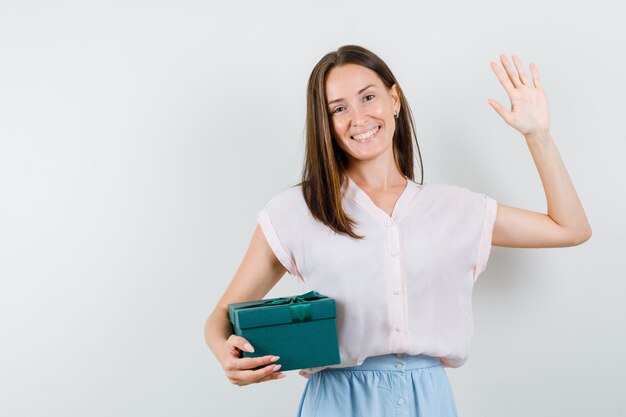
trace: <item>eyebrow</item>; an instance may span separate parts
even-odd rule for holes
[[[370,84],[358,91],[357,95],[362,93],[366,90],[371,87],[375,87],[375,85]],[[328,105],[329,106],[336,102],[341,101],[346,99],[342,98],[339,98],[329,102]]]

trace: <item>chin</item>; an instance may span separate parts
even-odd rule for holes
[[[343,150],[353,158],[359,160],[372,160],[382,156],[388,152],[392,156],[392,152],[391,145],[387,142],[384,144],[379,144],[379,146],[365,147],[368,145],[372,145],[373,143],[368,144],[364,146],[356,146],[351,144],[347,151],[346,149]]]

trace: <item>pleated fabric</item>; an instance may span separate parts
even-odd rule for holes
[[[359,366],[339,368],[327,368],[311,375],[308,379],[300,400],[297,417],[458,417],[452,388],[444,368],[439,358],[425,355],[388,354],[368,358]]]

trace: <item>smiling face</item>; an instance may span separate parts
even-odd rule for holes
[[[356,160],[361,161],[379,158],[388,158],[393,159],[393,138],[395,130],[395,121],[394,112],[400,112],[400,102],[395,83],[390,90],[384,84],[377,73],[363,66],[355,64],[345,64],[332,68],[328,73],[325,86],[328,112],[330,117],[332,133],[340,148],[345,151],[351,164]]]

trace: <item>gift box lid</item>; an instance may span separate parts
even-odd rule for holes
[[[233,326],[243,329],[284,324],[305,321],[335,318],[336,314],[335,300],[314,291],[293,297],[276,298],[264,300],[260,300],[228,304],[229,317]]]

